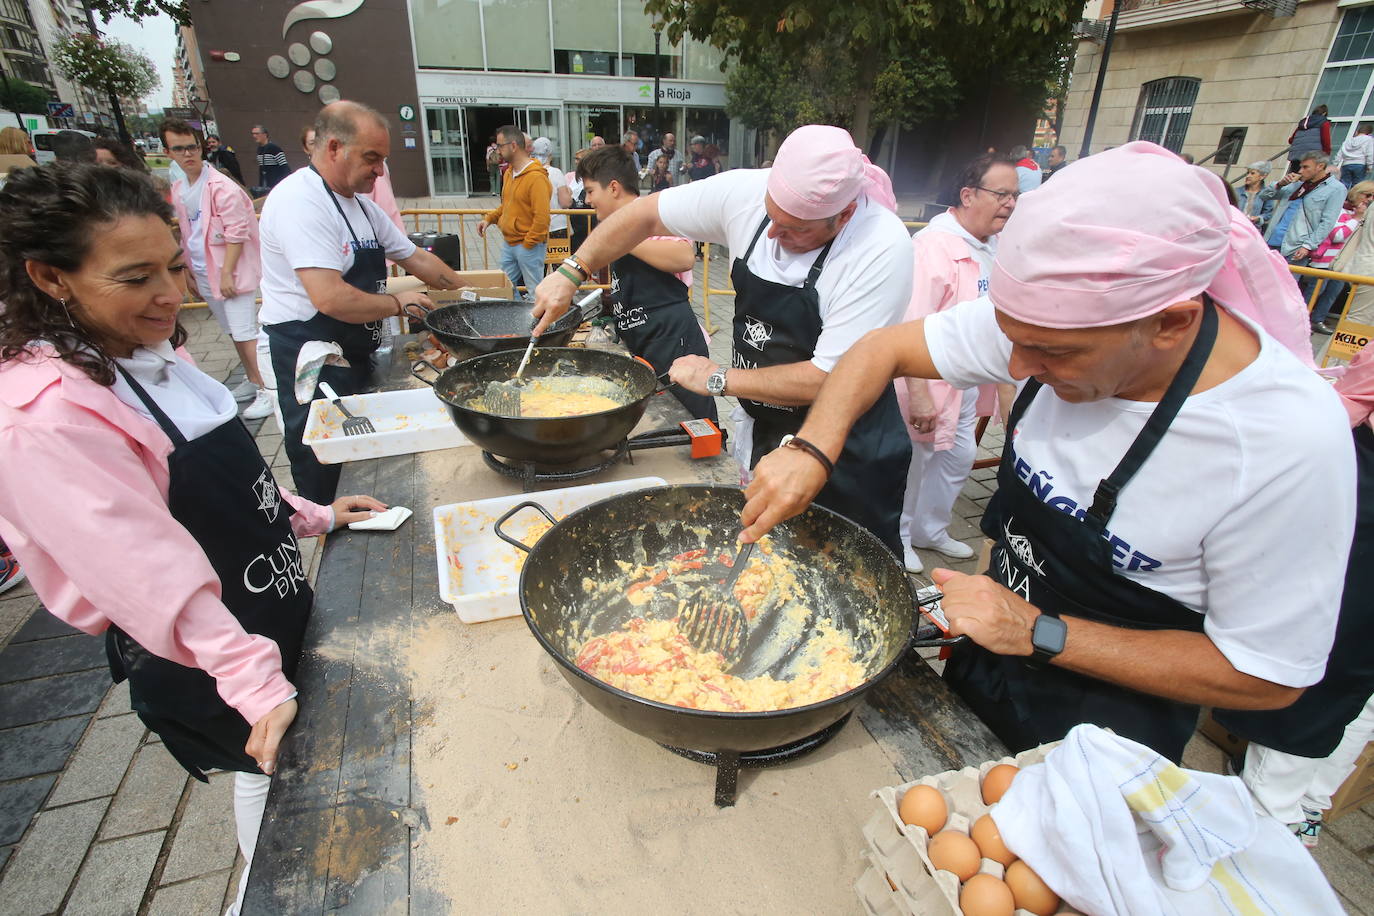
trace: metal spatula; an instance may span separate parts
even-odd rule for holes
[[[488,413],[509,417],[520,417],[522,377],[539,336],[533,334],[513,379],[509,381],[495,381],[488,383],[484,396],[484,404]],[[595,290],[574,306],[580,311],[600,298],[602,290]]]
[[[342,427],[345,436],[352,436],[376,433],[375,428],[371,420],[365,417],[355,417],[344,407],[340,397],[327,383],[319,382],[318,386],[325,395],[340,411],[345,417]]]
[[[679,613],[679,629],[694,648],[704,652],[720,652],[728,661],[735,658],[742,642],[746,625],[745,616],[734,595],[734,587],[749,560],[755,545],[751,542],[740,547],[729,574],[719,589],[704,587],[697,590],[685,599]]]

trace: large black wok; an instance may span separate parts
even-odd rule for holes
[[[407,313],[423,322],[424,326],[452,356],[466,357],[473,352],[487,353],[511,349],[522,350],[528,345],[534,320],[531,315],[531,302],[522,300],[479,300],[456,302],[427,311],[418,306],[407,307]],[[595,290],[548,327],[540,336],[539,344],[551,347],[562,347],[567,345],[582,322],[600,313],[600,290]]]
[[[525,620],[541,646],[555,659],[564,677],[585,700],[622,726],[672,748],[687,748],[723,755],[777,748],[813,735],[838,722],[861,701],[865,693],[889,674],[910,645],[948,645],[948,639],[913,644],[916,595],[900,562],[872,533],[830,510],[815,506],[771,532],[775,552],[768,562],[789,564],[814,610],[853,637],[868,678],[861,686],[820,703],[777,711],[725,712],[690,709],[651,701],[612,687],[578,668],[573,661],[585,640],[617,629],[636,616],[670,618],[679,612],[675,599],[635,606],[584,586],[584,579],[606,584],[624,575],[623,562],[655,565],[687,551],[706,546],[709,556],[734,553],[744,493],[734,487],[679,485],[640,490],[611,497],[574,512],[553,526],[531,549],[496,529],[504,539],[529,553],[520,578],[520,597]]]
[[[628,402],[614,409],[572,417],[504,417],[467,406],[474,398],[482,398],[489,382],[512,380],[524,352],[505,350],[467,359],[444,370],[433,383],[420,374],[418,363],[412,374],[433,386],[438,397],[444,402],[456,426],[470,441],[496,456],[546,465],[564,464],[618,446],[642,418],[651,396],[661,389],[652,369],[645,363],[616,352],[582,348],[535,348],[524,375],[525,379],[553,375],[576,375],[607,379],[626,389]]]

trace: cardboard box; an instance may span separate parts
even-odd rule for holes
[[[1214,718],[1211,709],[1206,709],[1199,723],[1197,731],[1209,739],[1228,755],[1234,757],[1243,757],[1245,750],[1248,745],[1248,740],[1231,733],[1217,722]]]
[[[1324,822],[1332,822],[1367,803],[1374,800],[1374,742],[1368,744],[1356,762],[1354,770],[1332,797],[1332,806],[1324,816]]]

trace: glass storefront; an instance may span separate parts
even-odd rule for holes
[[[426,110],[426,119],[428,147],[433,176],[433,193],[437,195],[467,196],[470,192],[469,159],[463,109],[430,108]]]

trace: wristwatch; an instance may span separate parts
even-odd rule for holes
[[[728,370],[717,370],[710,375],[707,379],[705,385],[708,394],[718,397],[724,395],[726,388]]]
[[[1067,625],[1059,618],[1042,612],[1033,624],[1032,637],[1033,654],[1024,660],[1027,666],[1036,669],[1043,668],[1066,647]]]

